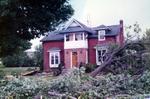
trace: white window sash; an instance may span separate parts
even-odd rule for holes
[[[98,37],[99,41],[101,41],[105,40],[105,30],[101,30],[99,31],[98,32]],[[104,38],[101,38],[102,37]]]
[[[107,52],[107,49],[98,49],[100,50],[96,49],[96,61],[97,65],[101,65],[103,62],[104,61],[103,58]],[[100,53],[101,55],[100,54],[101,58],[99,61],[99,55],[98,51],[101,51]],[[106,53],[102,54],[103,52],[102,51],[105,50],[105,52]]]
[[[60,63],[60,52],[50,52],[49,55],[49,66],[52,67],[58,67],[58,66]],[[52,55],[54,58],[54,62],[53,63],[55,64],[52,64]],[[58,63],[56,63],[56,56],[58,56]]]

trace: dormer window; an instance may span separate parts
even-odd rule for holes
[[[105,30],[101,30],[99,31],[98,32],[98,37],[99,41],[101,41],[105,40]]]

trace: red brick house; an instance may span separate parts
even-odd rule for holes
[[[88,27],[85,25],[74,19],[66,26],[66,27],[61,30],[52,32],[41,40],[43,44],[44,52],[44,71],[48,71],[47,72],[51,70],[51,68],[57,68],[62,61],[67,69],[76,66],[78,67],[80,63],[88,63],[100,65],[104,60],[105,58],[104,56],[107,51],[108,45],[111,43],[116,43],[121,45],[124,41],[123,30],[123,23],[122,19],[118,25],[112,25],[108,26],[102,25],[95,27]]]

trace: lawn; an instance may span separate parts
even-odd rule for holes
[[[24,72],[33,70],[37,67],[5,67],[2,65],[0,65],[0,76],[1,74],[5,75],[15,75],[13,76],[20,75],[21,73],[25,73]],[[4,73],[5,74],[3,74],[3,73]]]

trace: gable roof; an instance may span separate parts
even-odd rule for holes
[[[64,38],[63,34],[59,34],[59,32],[57,31],[53,32],[49,32],[47,37],[46,35],[41,41],[43,42],[46,41],[60,41],[64,40]]]
[[[111,30],[108,26],[102,25],[99,26],[91,28],[94,30]]]
[[[106,36],[115,36],[119,34],[120,32],[120,25],[112,25],[107,27],[111,28],[109,29],[111,30],[106,32]]]
[[[48,36],[46,36],[41,40],[42,42],[49,41],[63,41],[64,39],[64,34],[69,33],[75,33],[86,32],[91,35],[88,36],[88,38],[98,38],[98,33],[97,35],[96,31],[101,30],[106,30],[106,35],[104,36],[115,36],[119,34],[120,32],[120,25],[112,25],[108,26],[102,25],[96,27],[90,28],[85,25],[74,19],[68,24],[70,25],[68,25],[63,29],[58,31],[50,32],[49,31]],[[74,22],[76,23],[76,25],[73,23]],[[74,24],[73,26],[72,23]]]
[[[106,29],[105,28],[106,32],[105,36],[115,36],[119,34],[120,32],[120,25],[112,25],[111,26],[107,26],[109,29],[110,30]],[[89,35],[88,39],[89,38],[98,38],[98,33],[96,33],[92,35]],[[103,29],[98,28],[100,29],[95,29],[95,31],[101,30],[105,30]],[[94,28],[95,28],[95,27],[94,26]]]
[[[86,32],[90,34],[96,32],[94,31],[90,28],[78,21],[74,19],[62,30],[58,32],[63,34],[75,32],[77,33],[78,32]],[[73,23],[77,25],[72,26]]]
[[[66,26],[64,29],[66,30],[66,29],[70,27],[74,27],[79,26],[77,27],[83,28],[84,26],[85,25],[81,23],[75,19],[72,19]]]

